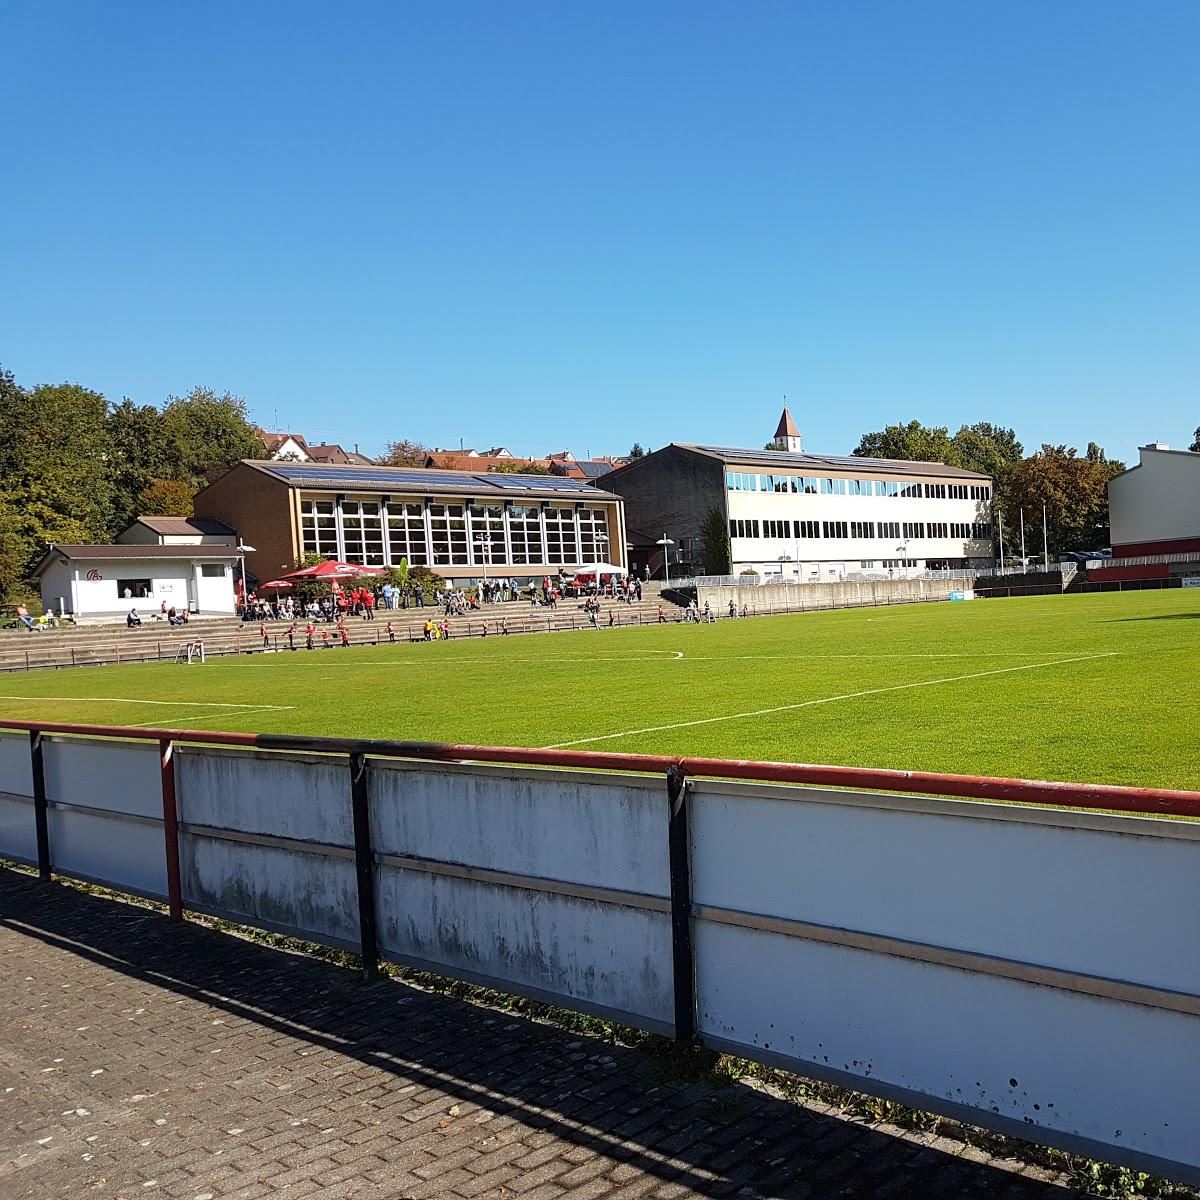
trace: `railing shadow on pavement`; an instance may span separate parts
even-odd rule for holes
[[[705,1080],[662,1082],[660,1065],[643,1052],[387,979],[366,985],[354,973],[326,962],[246,940],[191,922],[172,924],[156,912],[0,868],[0,927],[62,950],[143,984],[201,1003],[389,1074],[405,1085],[416,1084],[509,1117],[530,1130],[539,1130],[699,1195],[814,1196],[851,1188],[860,1195],[918,1195],[929,1198],[1000,1194],[1011,1200],[1078,1196],[1070,1187],[1016,1174],[843,1118],[819,1112],[747,1087],[732,1092]]]

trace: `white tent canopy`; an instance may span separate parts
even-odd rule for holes
[[[579,567],[575,572],[575,578],[590,578],[597,575],[624,576],[628,573],[626,568],[611,563],[594,563]]]

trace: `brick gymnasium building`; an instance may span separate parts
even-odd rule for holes
[[[703,526],[717,512],[730,537],[733,574],[753,568],[757,573],[807,581],[826,581],[861,571],[901,575],[910,570],[992,567],[991,477],[932,462],[900,461],[803,453],[800,434],[785,408],[775,436],[775,449],[757,450],[673,443],[600,478],[599,483],[624,497],[629,525],[654,541],[665,536],[675,543],[671,560],[681,573],[703,571]]]
[[[244,460],[197,494],[194,504],[196,516],[214,518],[236,529],[239,540],[255,548],[246,555],[247,571],[263,583],[290,569],[307,553],[364,565],[396,566],[405,558],[411,566],[428,566],[449,580],[476,579],[487,573],[526,580],[599,561],[625,566],[625,529],[621,497],[582,481],[553,476],[460,472],[413,468]]]
[[[1200,576],[1200,453],[1173,449],[1161,442],[1139,447],[1140,463],[1109,481],[1109,497],[1113,565],[1088,569],[1089,580],[1103,583],[1161,579],[1168,586],[1177,578]],[[1119,559],[1156,558],[1168,561],[1123,563]]]

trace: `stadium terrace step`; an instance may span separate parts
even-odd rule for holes
[[[228,619],[193,619],[186,628],[172,628],[161,622],[151,622],[133,630],[118,625],[66,627],[35,633],[22,630],[0,632],[0,672],[155,661],[174,661],[180,644],[203,640],[207,656],[287,650],[287,621],[266,621],[267,639],[264,645],[259,622],[242,623]],[[556,610],[522,601],[485,605],[465,616],[449,618],[452,638],[481,637],[486,621],[490,635],[499,635],[501,622],[506,621],[510,634],[566,631],[589,628],[590,623],[578,600],[561,600]],[[397,644],[421,637],[425,619],[443,620],[444,610],[428,606],[394,610],[378,609],[373,622],[352,616],[347,622],[353,645],[371,645],[387,643],[386,625],[391,620]],[[597,624],[606,628],[611,610],[615,627],[656,623],[660,599],[647,597],[631,605],[604,600]],[[682,609],[661,600],[670,620],[680,620]],[[335,638],[334,625],[322,622],[316,624],[319,645],[322,629]],[[295,642],[303,647],[303,633]]]

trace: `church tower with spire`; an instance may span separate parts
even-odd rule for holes
[[[774,444],[776,449],[798,453],[802,453],[802,437],[785,403],[774,437]]]

